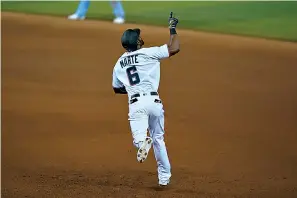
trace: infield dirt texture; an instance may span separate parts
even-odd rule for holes
[[[156,163],[152,151],[145,164],[139,164],[136,159],[136,152],[133,146],[128,120],[127,96],[117,96],[113,93],[111,85],[112,69],[117,59],[123,52],[120,42],[120,37],[125,28],[138,27],[142,28],[142,36],[147,46],[167,44],[169,32],[166,28],[130,25],[117,26],[107,22],[83,21],[71,21],[61,18],[20,14],[2,13],[2,193],[2,197],[9,198],[36,197],[36,198],[71,197],[91,198],[96,197],[209,197],[228,198],[232,197],[273,198],[297,198],[297,44],[293,43],[178,30],[181,43],[181,52],[168,60],[164,60],[161,66],[161,80],[160,95],[164,102],[166,134],[165,138],[172,167],[172,182],[170,188],[164,191],[157,191]]]

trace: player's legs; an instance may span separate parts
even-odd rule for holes
[[[90,5],[90,0],[81,0],[76,11],[76,14],[79,16],[86,16],[88,9]]]
[[[149,131],[153,140],[153,147],[155,156],[157,163],[158,169],[158,174],[159,184],[162,185],[166,185],[169,183],[171,175],[171,167],[168,156],[166,146],[164,140],[164,114],[163,105],[161,104],[156,104],[154,105],[158,107],[153,110],[158,112],[151,115],[150,114],[149,121]]]
[[[79,19],[84,19],[87,13],[88,9],[90,5],[90,0],[82,0],[80,1],[75,13],[69,16],[69,17],[67,18],[76,20]]]
[[[112,7],[114,16],[115,16],[114,23],[121,24],[125,22],[125,14],[121,1],[117,0],[118,1],[110,1],[110,3]]]
[[[129,114],[129,118],[131,130],[133,138],[133,142],[134,146],[138,149],[137,154],[137,159],[139,162],[143,162],[147,157],[150,149],[152,145],[152,140],[151,138],[147,136],[148,122],[148,116],[145,109],[141,109],[137,108],[138,104],[136,105],[135,103],[135,106],[130,107]]]

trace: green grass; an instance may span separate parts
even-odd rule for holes
[[[192,29],[214,32],[232,34],[244,35],[269,38],[293,41],[297,41],[297,2],[231,2],[217,2],[219,1],[205,2],[183,1],[175,2],[158,2],[154,1],[148,2],[141,1],[137,2],[131,1],[124,1],[123,4],[126,14],[126,20],[131,23],[139,23],[166,26],[169,13],[173,11],[180,20],[178,27]],[[74,12],[79,2],[43,2],[2,2],[2,11],[8,11],[21,12],[37,14],[56,15],[65,17]],[[111,20],[113,17],[112,10],[109,1],[104,2],[91,2],[90,8],[87,15],[89,19]]]

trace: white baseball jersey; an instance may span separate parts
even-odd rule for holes
[[[116,88],[125,86],[126,90],[128,94],[128,97],[134,94],[139,93],[146,93],[158,90],[159,86],[160,78],[160,60],[169,57],[169,53],[167,44],[157,47],[142,48],[138,50],[131,52],[125,52],[118,60],[114,68],[113,73],[113,79],[112,86]]]

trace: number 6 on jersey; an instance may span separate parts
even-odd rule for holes
[[[126,70],[129,81],[131,86],[138,84],[140,82],[140,78],[139,77],[138,72],[135,66],[133,66],[126,69]]]

